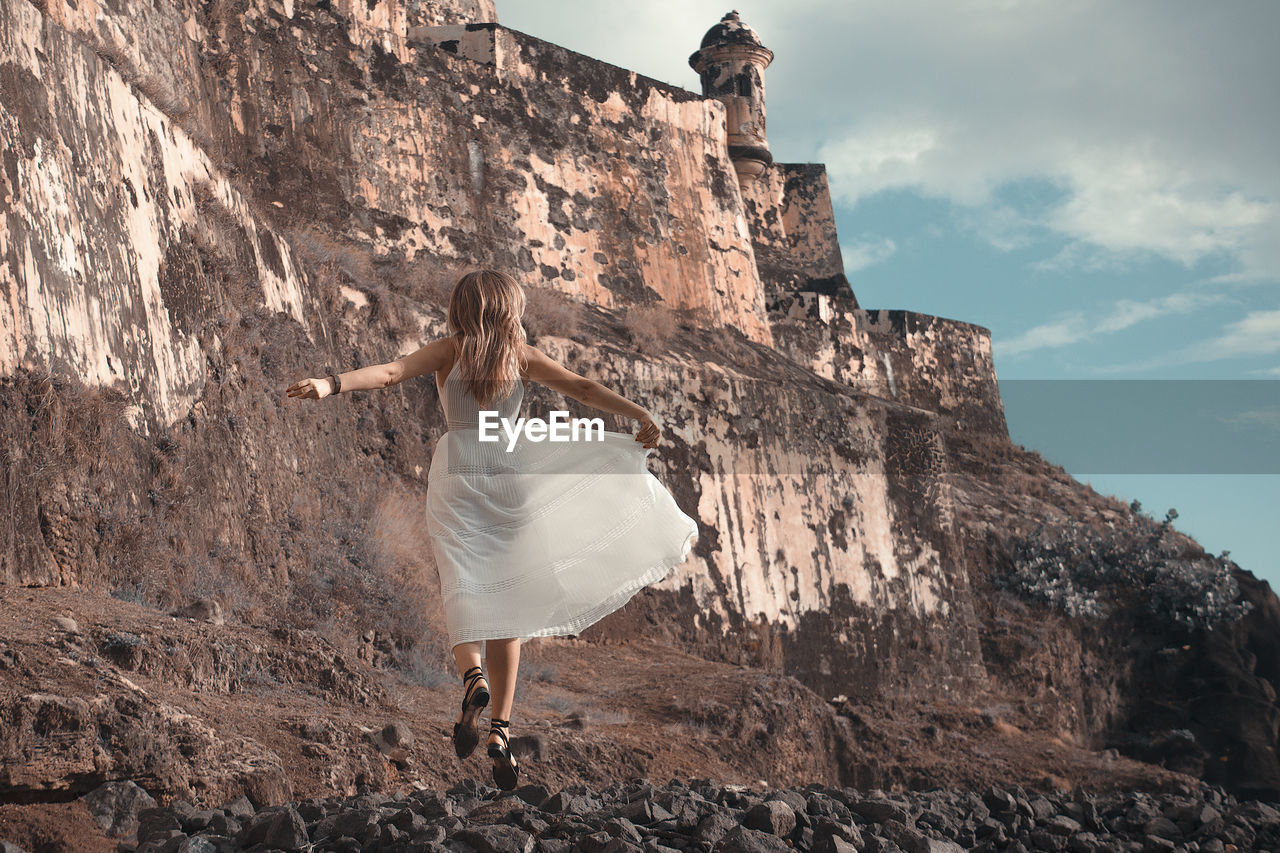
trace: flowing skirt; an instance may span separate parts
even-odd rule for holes
[[[657,451],[645,448],[630,434],[605,431],[602,439],[535,443],[521,435],[510,452],[505,434],[499,442],[479,442],[476,429],[453,429],[442,435],[433,455],[428,481],[428,528],[438,569],[450,644],[488,639],[575,635],[624,605],[641,589],[669,577],[686,559],[697,536],[697,523],[680,509],[668,490],[647,468],[646,459]]]

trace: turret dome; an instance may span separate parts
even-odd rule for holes
[[[701,48],[723,45],[743,44],[763,47],[760,37],[750,26],[742,22],[736,9],[725,14],[719,23],[710,28],[704,36],[700,44]]]

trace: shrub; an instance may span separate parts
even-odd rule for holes
[[[624,318],[624,324],[639,352],[656,355],[675,332],[678,324],[676,313],[662,304],[628,306]]]
[[[523,320],[528,334],[534,341],[544,336],[573,337],[579,330],[581,315],[581,307],[569,296],[549,287],[527,287],[525,291],[527,300]]]
[[[1072,520],[1049,525],[1043,522],[1030,534],[1012,537],[1005,544],[1007,574],[997,573],[993,581],[998,588],[1009,589],[1023,597],[1048,604],[1073,616],[1102,617],[1118,608],[1130,608],[1161,626],[1179,625],[1188,628],[1207,628],[1220,622],[1236,620],[1249,611],[1250,603],[1239,600],[1239,589],[1225,555],[1217,557],[1183,546],[1171,534],[1170,521],[1177,516],[1173,509],[1159,525],[1139,515],[1136,526],[1100,531]]]

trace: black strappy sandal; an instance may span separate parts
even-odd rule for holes
[[[489,756],[494,759],[493,772],[493,777],[499,788],[503,790],[511,790],[516,787],[519,769],[519,765],[511,755],[508,736],[506,730],[509,726],[509,720],[491,719],[490,733],[499,735],[503,743],[489,743],[487,751]]]
[[[459,758],[464,759],[472,754],[479,742],[479,728],[475,721],[490,699],[490,694],[485,686],[476,686],[483,675],[481,666],[475,666],[464,672],[463,679],[467,686],[462,705],[462,721],[454,724],[453,735],[455,750]]]

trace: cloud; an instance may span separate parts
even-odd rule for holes
[[[1221,293],[1182,292],[1147,301],[1121,299],[1114,302],[1108,312],[1100,317],[1079,311],[1074,311],[1054,321],[1033,327],[1007,341],[999,339],[993,340],[993,350],[999,355],[1007,357],[1042,349],[1069,345],[1098,335],[1122,331],[1144,321],[1169,314],[1187,314],[1225,299]]]
[[[1141,151],[1094,151],[1078,154],[1066,164],[1071,192],[1069,199],[1046,216],[1045,225],[1064,236],[1115,254],[1150,254],[1169,258],[1189,268],[1202,258],[1217,253],[1239,254],[1251,241],[1280,230],[1280,203],[1248,197],[1241,189],[1210,185],[1184,176],[1187,164],[1145,157]],[[1280,279],[1280,267],[1272,270]]]
[[[1189,360],[1198,361],[1245,356],[1264,355],[1280,352],[1280,309],[1251,311],[1243,318],[1229,324],[1222,333],[1213,338],[1197,342],[1183,351],[1183,356]]]
[[[895,241],[886,237],[874,235],[863,235],[862,239],[854,243],[841,245],[841,252],[844,263],[846,274],[850,274],[886,260],[896,252],[897,246]]]
[[[1185,347],[1153,358],[1098,368],[1094,371],[1106,373],[1132,372],[1181,364],[1202,363],[1232,358],[1269,355],[1280,352],[1280,309],[1252,310],[1245,317],[1227,324],[1220,333],[1213,337],[1199,340]]]
[[[1246,410],[1229,417],[1219,417],[1220,422],[1233,424],[1237,423],[1249,426],[1258,426],[1269,429],[1280,430],[1280,409],[1266,409],[1262,410]]]

